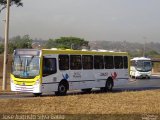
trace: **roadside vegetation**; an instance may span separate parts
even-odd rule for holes
[[[17,114],[68,114],[83,115],[83,114],[87,115],[88,114],[92,115],[93,114],[98,115],[103,114],[116,116],[117,115],[122,115],[122,117],[126,115],[128,115],[128,119],[130,120],[132,115],[133,116],[137,116],[147,114],[155,115],[159,115],[160,113],[160,90],[155,90],[151,91],[128,91],[124,92],[102,93],[96,93],[76,95],[76,94],[64,96],[49,96],[29,98],[25,97],[25,100],[24,98],[18,99],[0,99],[0,104],[1,106],[0,113],[10,114],[8,113]]]
[[[77,50],[85,48],[89,48],[89,41],[84,40],[83,38],[71,37],[61,37],[57,39],[50,39],[46,41],[40,41],[31,39],[29,35],[26,35],[22,36],[17,36],[10,39],[8,45],[8,53],[11,54],[12,54],[15,49],[19,49],[26,48],[26,49],[31,48],[37,49],[48,48],[48,49],[53,48],[70,49],[74,49]],[[0,54],[2,54],[4,50],[3,40],[1,37],[0,42]]]

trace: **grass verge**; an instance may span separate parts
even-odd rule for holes
[[[1,104],[0,113],[10,114],[9,113],[15,114],[19,113],[20,114],[69,114],[114,114],[118,115],[121,114],[160,114],[160,90],[150,90],[148,91],[131,92],[109,93],[90,94],[76,95],[71,95],[59,97],[55,96],[43,97],[35,97],[27,99],[0,99],[0,106]]]

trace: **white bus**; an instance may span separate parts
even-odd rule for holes
[[[150,58],[142,57],[136,57],[132,59],[131,60],[130,71],[130,75],[131,77],[140,78],[148,78],[149,79],[151,75],[152,65],[151,59]]]
[[[18,49],[14,51],[11,76],[11,91],[30,92],[36,95],[40,95],[43,93],[55,92],[56,95],[65,95],[68,90],[81,90],[85,92],[89,92],[93,88],[99,88],[104,91],[111,91],[114,86],[127,83],[129,79],[129,68],[128,64],[129,62],[128,53],[124,52],[104,52],[92,51],[70,50],[59,50],[53,49],[55,50],[47,49],[38,50],[32,49]]]

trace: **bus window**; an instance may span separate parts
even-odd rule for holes
[[[113,56],[104,56],[105,69],[113,69],[114,67]]]
[[[89,55],[83,55],[82,58],[83,69],[93,69],[93,56]]]
[[[70,55],[70,69],[73,70],[77,70],[82,69],[81,59],[81,55]]]
[[[131,67],[132,66],[136,66],[136,62],[133,60],[131,61],[130,62]]]
[[[94,68],[97,69],[104,69],[104,67],[103,56],[101,56],[95,55],[94,58]]]
[[[69,70],[69,56],[67,55],[59,55],[59,69],[62,70]]]
[[[123,67],[123,57],[121,56],[114,56],[114,60],[115,68],[118,69],[122,69]]]
[[[128,68],[128,58],[129,57],[125,56],[123,58],[124,63],[124,67],[125,69]]]
[[[43,77],[46,76],[56,73],[57,71],[56,63],[56,59],[54,58],[44,58],[43,61]]]

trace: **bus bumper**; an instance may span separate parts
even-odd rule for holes
[[[151,76],[151,72],[136,72],[135,75],[136,78],[149,78]]]
[[[27,86],[17,85],[11,82],[11,91],[20,92],[24,92],[37,93],[41,93],[41,89],[40,84],[36,84],[32,86]]]

